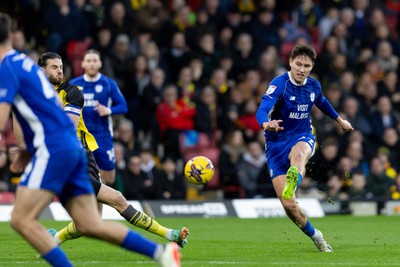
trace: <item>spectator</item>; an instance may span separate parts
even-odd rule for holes
[[[304,177],[298,188],[296,190],[296,197],[299,198],[318,198],[316,199],[322,200],[326,198],[326,195],[319,189],[318,188],[316,182],[308,176],[304,176]]]
[[[366,188],[367,194],[371,194],[372,197],[377,198],[390,198],[390,188],[394,181],[385,174],[385,167],[382,161],[378,157],[374,157],[371,161],[370,173],[367,177],[367,183]]]
[[[399,121],[397,114],[393,111],[391,102],[389,96],[381,96],[378,100],[377,110],[371,115],[370,120],[372,128],[373,140],[380,144],[382,143],[383,133],[386,128],[395,128]]]
[[[128,200],[143,200],[147,199],[147,196],[154,194],[153,181],[149,180],[147,176],[141,169],[141,160],[140,156],[136,154],[133,154],[128,157],[128,164],[123,176],[125,196]]]
[[[243,153],[243,157],[240,158],[237,165],[238,175],[240,186],[244,188],[246,198],[253,198],[257,196],[260,192],[259,187],[259,179],[260,173],[265,171],[266,167],[266,161],[265,156],[262,145],[257,141],[250,141],[247,145],[245,152]]]
[[[218,130],[221,118],[220,111],[217,104],[217,99],[215,90],[210,86],[205,86],[201,92],[199,100],[196,103],[196,114],[194,118],[195,126],[195,130],[201,133],[206,133],[211,139],[217,131]]]
[[[124,147],[125,153],[130,153],[136,151],[138,145],[135,140],[134,135],[134,128],[133,124],[130,120],[123,118],[118,121],[118,122],[115,133],[114,138],[117,141]]]
[[[245,151],[245,146],[242,131],[238,130],[233,130],[227,135],[223,143],[219,159],[219,173],[221,182],[225,186],[239,186],[238,168],[238,164],[241,160]],[[238,195],[234,195],[224,192],[224,198],[233,198],[238,197]]]
[[[367,197],[366,186],[366,176],[361,172],[354,172],[351,178],[351,187],[349,191],[349,199],[354,200],[363,200]]]
[[[180,32],[175,32],[172,36],[171,46],[165,54],[164,57],[167,63],[169,72],[169,81],[173,83],[177,82],[179,72],[183,67],[189,65],[189,52],[188,54],[189,49],[186,44],[185,35]]]
[[[340,13],[337,7],[331,6],[333,7],[328,8],[328,9],[324,15],[320,20],[318,23],[319,38],[320,42],[323,42],[330,34],[334,25],[338,23],[340,16],[339,18]]]
[[[69,0],[55,0],[54,2],[45,13],[45,17],[44,18],[48,34],[46,42],[47,51],[59,53],[61,49],[66,47],[68,41],[75,40],[82,40],[90,38],[88,25],[80,10],[73,3],[69,3]]]
[[[126,169],[127,165],[125,158],[125,148],[122,144],[117,141],[114,141],[115,162],[116,168],[115,182],[112,185],[113,188],[119,191],[124,195],[125,195],[124,179],[124,170]]]
[[[183,98],[186,102],[191,103],[195,103],[199,98],[201,89],[199,85],[194,83],[193,80],[193,75],[192,71],[190,67],[183,67],[180,72],[179,74],[179,78],[177,82],[178,88],[178,96],[179,98]]]
[[[140,151],[140,154],[139,154],[141,162],[140,167],[141,170],[144,175],[143,187],[145,188],[145,192],[144,195],[145,199],[153,199],[156,197],[155,180],[156,177],[160,176],[161,171],[156,165],[156,164],[152,150],[148,148],[143,147]]]
[[[146,116],[138,116],[138,127],[140,142],[147,145],[154,149],[156,149],[157,144],[159,141],[157,120],[156,117],[156,112],[157,106],[161,103],[162,99],[162,91],[164,87],[165,79],[165,74],[162,69],[156,68],[151,74],[151,78],[150,83],[144,88],[143,93],[140,99],[139,108],[139,114],[146,114]]]
[[[255,115],[258,109],[258,104],[254,98],[249,98],[244,104],[244,109],[243,114],[240,114],[238,119],[236,122],[238,127],[243,130],[244,135],[245,140],[250,140],[256,137],[257,132],[260,130],[260,126],[257,121]]]
[[[329,198],[328,201],[331,200],[346,200],[348,199],[348,195],[346,192],[346,188],[344,182],[344,180],[340,178],[337,174],[331,174],[328,179],[327,184],[328,190],[327,194]]]
[[[112,34],[111,39],[111,43],[115,43],[116,37],[120,34],[126,34],[129,36],[133,36],[135,32],[134,24],[132,18],[130,18],[126,11],[126,8],[124,4],[118,1],[112,4],[109,10],[109,15],[108,13],[107,19],[104,25],[110,29]]]
[[[176,163],[172,158],[167,158],[163,159],[162,166],[162,172],[159,176],[155,177],[155,181],[156,199],[173,200],[179,199],[184,200],[186,197],[186,190],[187,192],[186,184],[184,178],[182,174],[178,173]]]
[[[213,35],[209,33],[204,33],[200,38],[198,51],[199,49],[199,54],[198,56],[202,59],[203,63],[203,71],[204,79],[209,80],[213,71],[214,70],[218,67],[219,63],[220,53],[220,51],[216,50],[215,39]]]
[[[251,69],[250,69],[245,72],[244,78],[242,82],[238,84],[238,90],[240,90],[243,96],[245,101],[251,100],[252,99],[256,101],[256,100],[261,99],[262,96],[265,92],[265,88],[261,85],[260,75],[258,71]]]
[[[136,12],[136,20],[139,28],[142,28],[150,32],[156,42],[157,42],[164,24],[170,19],[169,15],[165,9],[163,8],[162,3],[158,0],[148,0],[145,5]]]
[[[143,45],[142,50],[143,55],[147,58],[147,62],[148,70],[151,72],[157,68],[161,68],[167,76],[168,74],[168,68],[167,64],[165,60],[162,56],[158,47],[156,43],[152,41],[150,41]]]
[[[179,136],[186,130],[194,130],[194,118],[196,111],[192,105],[187,103],[181,99],[178,99],[178,95],[177,88],[173,85],[168,85],[163,92],[163,101],[158,105],[156,113],[160,132],[160,137],[165,148],[165,153],[170,156],[178,160],[181,156],[179,152]]]
[[[346,115],[347,119],[355,128],[356,129],[360,130],[365,136],[369,136],[372,132],[371,126],[369,122],[366,118],[364,114],[366,113],[361,111],[360,112],[359,104],[358,100],[353,97],[349,97],[344,100],[343,109],[343,111]]]
[[[311,157],[307,165],[306,172],[313,180],[317,182],[317,187],[326,192],[326,184],[331,174],[335,172],[335,169],[338,163],[339,158],[338,154],[339,150],[338,143],[336,139],[332,137],[326,137],[320,144],[319,149],[316,150],[315,155]]]
[[[387,128],[384,130],[383,137],[383,147],[387,148],[389,151],[389,159],[390,165],[394,167],[397,172],[400,172],[400,144],[399,135],[395,128]]]
[[[254,44],[254,51],[258,54],[262,52],[266,47],[271,46],[278,48],[280,47],[281,41],[279,34],[279,25],[274,25],[274,15],[272,10],[266,9],[260,9],[258,12],[256,17],[253,22],[249,28],[250,33]]]
[[[232,75],[238,80],[242,79],[245,73],[249,69],[255,69],[258,63],[255,55],[255,51],[253,49],[253,38],[250,34],[246,33],[239,34],[235,43],[235,49],[233,57],[233,66]]]
[[[87,22],[92,39],[96,39],[96,36],[102,26],[105,24],[106,20],[106,8],[104,4],[103,0],[89,0],[82,8],[82,12]]]
[[[113,74],[112,78],[116,81],[122,92],[127,99],[127,101],[130,97],[130,94],[128,93],[130,85],[130,78],[131,74],[130,69],[134,56],[129,49],[130,47],[130,40],[128,34],[121,34],[117,35],[113,45],[109,59],[110,61]]]

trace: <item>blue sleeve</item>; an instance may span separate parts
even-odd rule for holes
[[[265,122],[269,122],[269,114],[278,100],[281,98],[284,92],[284,85],[280,83],[275,78],[270,84],[266,92],[262,97],[262,100],[256,114],[256,118],[260,126]]]
[[[111,108],[110,106],[111,112],[113,114],[123,114],[127,112],[128,110],[127,104],[126,101],[119,88],[115,81],[109,79],[110,83],[110,95],[113,103]]]
[[[5,60],[4,60],[1,67],[0,68],[0,103],[4,103],[5,102],[11,104],[13,104],[14,99],[18,91],[19,83],[14,71],[11,68],[10,63],[7,59]]]
[[[327,99],[321,94],[320,96],[315,103],[315,106],[319,108],[322,112],[331,118],[335,120],[337,119],[339,115],[338,114]]]

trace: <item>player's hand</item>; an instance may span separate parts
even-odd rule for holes
[[[273,121],[265,122],[264,122],[262,126],[263,126],[264,130],[274,132],[276,132],[284,130],[284,128],[280,126],[280,123],[284,122],[281,120],[271,120]]]
[[[10,169],[14,172],[19,173],[23,172],[31,160],[31,156],[29,152],[27,150],[19,148],[20,147],[11,147],[9,151],[10,155],[11,161]]]
[[[98,105],[94,107],[94,111],[95,109],[101,117],[110,115],[111,113],[111,109],[99,103],[98,104]]]
[[[339,120],[338,118],[338,122],[340,127],[344,132],[353,131],[354,129],[351,124],[351,123],[346,120],[340,118]]]

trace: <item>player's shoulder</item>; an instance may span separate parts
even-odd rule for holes
[[[308,82],[311,86],[316,87],[320,89],[321,89],[321,84],[318,80],[314,78],[309,76],[308,78],[307,76],[307,84]]]
[[[69,80],[69,84],[78,85],[83,82],[84,78],[83,79],[83,75],[76,77]]]
[[[288,72],[286,72],[280,75],[275,77],[271,82],[271,84],[278,86],[283,85],[289,80],[289,77]]]
[[[80,91],[79,87],[76,85],[72,84],[68,82],[63,82],[57,89],[58,92],[62,91],[62,90],[66,92],[67,93],[71,92]]]

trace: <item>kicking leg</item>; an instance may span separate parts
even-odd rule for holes
[[[96,201],[93,195],[81,195],[71,199],[67,204],[66,207],[69,213],[73,219],[79,232],[86,236],[97,238],[122,247],[129,250],[134,251],[152,258],[158,260],[162,266],[169,266],[166,264],[174,263],[170,266],[180,266],[179,251],[178,253],[177,245],[174,246],[170,244],[163,246],[153,242],[130,230],[122,224],[115,222],[108,222],[101,220],[100,215],[96,208]]]
[[[161,225],[145,213],[135,209],[133,206],[128,203],[126,199],[122,194],[122,193],[106,185],[102,184],[99,191],[97,196],[97,200],[102,203],[106,204],[114,208],[130,223],[140,228],[158,235],[172,241],[176,242],[179,246],[183,247],[187,242],[187,237],[189,233],[188,229],[186,227],[182,227],[180,230],[175,230],[167,228]]]
[[[333,252],[333,250],[328,243],[324,240],[321,232],[313,227],[304,212],[297,203],[295,197],[293,196],[289,199],[284,198],[282,194],[284,188],[286,184],[286,175],[280,175],[272,180],[275,191],[284,208],[286,213],[291,220],[308,236],[313,240],[319,251],[324,252]]]

